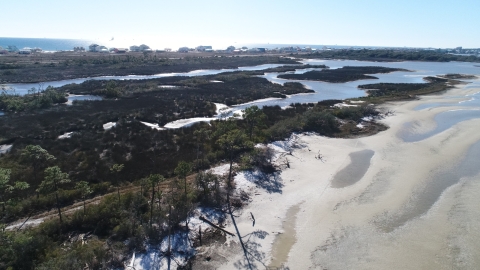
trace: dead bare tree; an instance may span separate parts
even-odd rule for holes
[[[315,157],[315,159],[320,160],[323,164],[325,161],[324,156],[320,153],[320,149]]]
[[[230,197],[230,193],[232,192],[233,170],[232,172],[233,166],[234,154],[240,150],[245,149],[251,147],[251,143],[247,140],[246,136],[242,131],[238,130],[231,130],[225,134],[220,137],[217,143],[222,147],[229,158],[229,172],[227,182],[227,209],[230,216],[240,243],[242,247],[246,261],[250,270],[252,270],[252,266],[250,260],[248,256],[248,252],[243,241],[234,217]]]

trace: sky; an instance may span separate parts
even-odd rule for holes
[[[480,0],[308,0],[168,0],[83,0],[79,1],[63,0],[31,0],[13,1],[1,0],[0,37],[57,38],[86,39],[99,42],[110,42],[113,37],[115,44],[127,46],[144,43],[154,48],[207,45],[213,45],[215,49],[231,45],[236,46],[253,43],[364,46],[417,47],[450,48],[460,46],[467,48],[480,48],[480,36],[477,31],[480,24]]]

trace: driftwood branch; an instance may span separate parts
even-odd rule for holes
[[[320,151],[319,149],[317,156],[316,154],[315,159],[320,160],[323,164],[325,161],[324,157],[320,152]]]
[[[202,216],[201,215],[199,219],[204,222],[215,228],[220,230],[232,236],[234,236],[236,235],[232,233],[227,231],[220,227],[214,224]]]

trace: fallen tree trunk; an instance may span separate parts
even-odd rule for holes
[[[232,233],[227,231],[220,227],[214,224],[202,216],[201,215],[199,219],[204,222],[215,228],[220,230],[232,236],[234,236],[236,235]]]

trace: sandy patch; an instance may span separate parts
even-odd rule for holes
[[[103,126],[104,130],[108,130],[116,126],[116,122],[110,122],[103,124]]]
[[[0,154],[5,154],[9,152],[13,146],[12,144],[8,145],[7,144],[3,145],[0,145]]]
[[[160,130],[165,130],[165,128],[160,127],[158,124],[158,123],[153,124],[153,123],[139,121],[143,124],[153,129]]]

